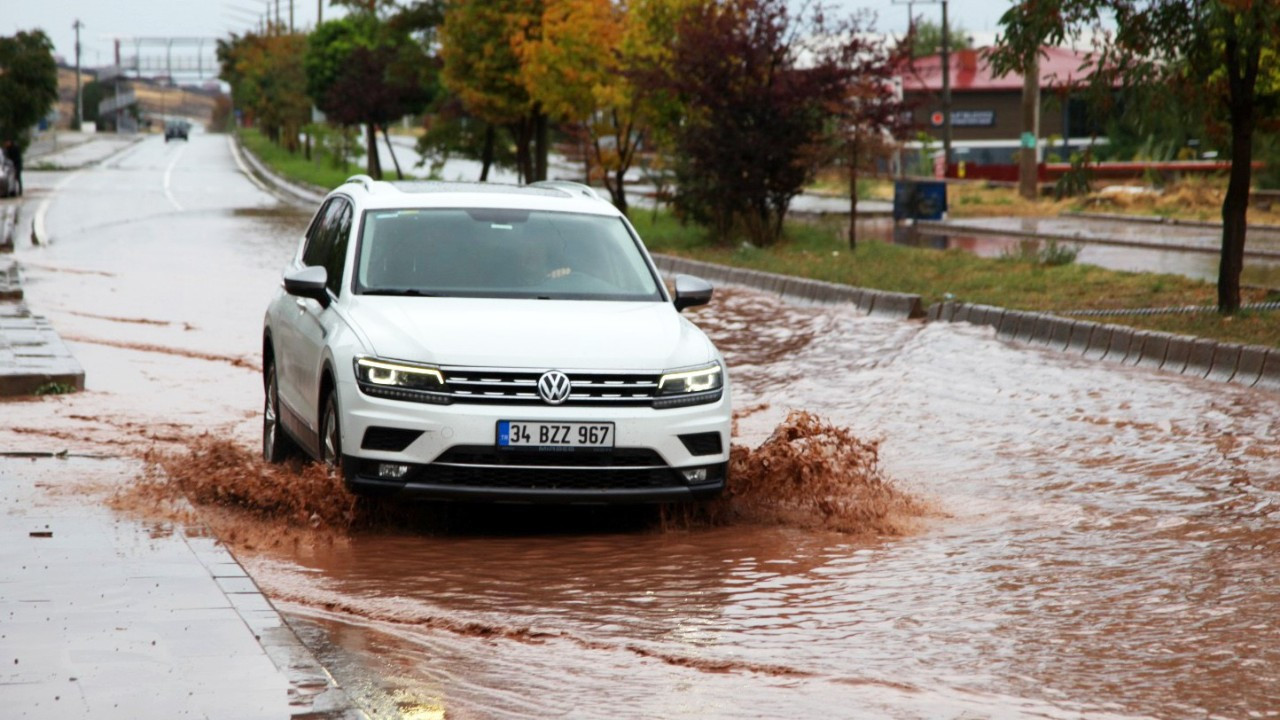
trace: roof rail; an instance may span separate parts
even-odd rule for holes
[[[529,187],[538,187],[558,189],[573,194],[583,195],[591,199],[605,201],[593,188],[585,184],[572,181],[558,180],[544,180],[531,183]]]
[[[350,177],[342,184],[360,183],[366,191],[372,192],[372,185],[375,181],[369,176],[365,174],[358,174]]]

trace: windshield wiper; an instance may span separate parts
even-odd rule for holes
[[[362,291],[362,294],[374,296],[397,296],[420,297],[437,297],[435,293],[430,293],[415,289],[378,288],[376,289],[367,289]]]

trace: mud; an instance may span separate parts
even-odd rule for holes
[[[733,445],[729,478],[724,496],[708,503],[665,506],[657,516],[633,509],[576,512],[569,507],[551,511],[578,525],[583,520],[573,515],[605,515],[616,529],[619,520],[638,528],[648,526],[669,531],[741,525],[771,526],[873,536],[907,535],[931,510],[928,504],[896,488],[879,467],[878,444],[862,442],[845,429],[837,427],[807,412],[792,412],[764,443],[754,449]],[[337,474],[319,464],[298,458],[279,466],[262,462],[257,453],[231,440],[205,435],[179,441],[185,450],[151,448],[140,454],[151,472],[138,483],[122,491],[113,502],[118,509],[146,514],[159,507],[161,519],[173,519],[166,509],[183,501],[217,510],[219,533],[233,542],[244,536],[248,545],[263,546],[265,532],[284,526],[322,530],[324,534],[415,529],[428,532],[492,532],[493,518],[476,526],[473,507],[366,498],[351,494]],[[501,513],[507,521],[531,514],[522,527],[535,533],[546,520],[546,512],[516,509]],[[490,508],[480,508],[479,514],[491,516]],[[297,542],[296,532],[289,532],[290,542]]]
[[[143,352],[170,355],[202,360],[226,363],[235,367],[247,369],[256,372],[261,372],[261,365],[257,360],[239,356],[231,356],[152,344],[72,335],[64,337],[65,341],[99,345]],[[141,321],[134,320],[134,324],[167,325],[171,323],[151,320]]]
[[[724,496],[706,504],[666,507],[664,517],[670,525],[682,526],[746,524],[829,531],[854,535],[903,536],[920,527],[921,519],[937,512],[927,503],[899,489],[886,478],[879,462],[879,443],[861,441],[847,429],[837,427],[805,411],[792,411],[763,444],[753,449],[739,444],[732,447],[729,478]]]

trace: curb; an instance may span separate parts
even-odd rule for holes
[[[241,143],[238,135],[232,133],[229,137],[233,156],[240,170],[259,186],[287,202],[310,209],[316,208],[324,199],[329,191],[313,186],[305,186],[285,179],[269,168],[247,148]]]
[[[999,338],[1081,355],[1086,358],[1156,369],[1220,382],[1280,391],[1280,349],[1261,346],[1219,342],[1193,337],[1074,319],[1046,313],[1011,310],[967,303],[943,302],[929,306],[926,321],[961,322],[994,327]]]
[[[744,286],[775,294],[782,298],[806,304],[851,304],[864,314],[899,319],[917,319],[925,316],[921,297],[917,295],[864,288],[718,264],[654,253],[653,258],[659,270],[666,274],[690,274],[721,283]]]

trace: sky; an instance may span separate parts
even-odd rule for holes
[[[113,59],[114,38],[147,37],[197,37],[220,38],[255,27],[268,8],[273,14],[278,1],[282,18],[287,22],[290,0],[0,0],[0,35],[40,27],[54,41],[55,51],[69,63],[73,62],[75,37],[72,25],[78,19],[85,25],[81,31],[82,65],[90,68],[110,64]],[[980,45],[989,43],[997,30],[999,17],[1012,4],[1012,0],[949,0],[948,13],[952,25],[968,31]],[[878,32],[905,33],[908,22],[908,5],[905,0],[826,0],[824,4],[837,11],[872,10],[877,16],[875,28]],[[317,15],[317,0],[294,0],[294,22],[299,27],[314,25]],[[940,22],[941,7],[936,0],[931,3],[916,2],[912,7],[916,16]],[[325,1],[325,17],[336,17],[339,13]],[[802,0],[792,0],[798,7]]]

